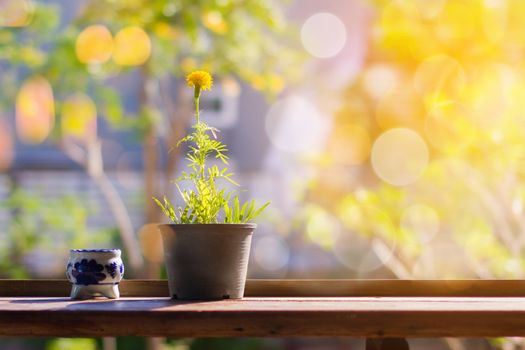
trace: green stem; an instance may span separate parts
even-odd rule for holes
[[[199,108],[200,89],[200,86],[195,86],[194,95],[194,101],[196,112],[196,119],[198,125],[200,121]]]
[[[199,102],[201,89],[200,86],[196,85],[194,91],[194,101],[196,116],[196,125],[200,125],[200,119]],[[199,150],[201,141],[204,136],[201,129],[197,126],[197,131],[198,135],[196,141],[196,145]],[[202,159],[199,165],[199,170],[200,176],[203,180],[204,179],[205,173],[204,174],[205,163],[205,159]],[[200,153],[199,156],[201,156]]]

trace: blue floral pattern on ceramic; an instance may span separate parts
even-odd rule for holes
[[[111,276],[113,278],[115,278],[117,272],[118,264],[114,262],[113,262],[108,265],[105,265],[105,267],[107,271]]]
[[[103,265],[97,263],[97,261],[93,259],[90,260],[86,259],[82,259],[81,261],[74,264],[74,268],[71,273],[76,280],[78,284],[84,285],[97,284],[105,279],[106,279],[106,275],[102,272],[104,268]]]
[[[73,285],[71,297],[77,299],[87,299],[96,296],[105,296],[109,298],[119,298],[118,285],[123,276],[124,268],[121,258],[121,251],[118,249],[75,249],[70,251],[70,258],[67,265],[66,274],[67,278]]]

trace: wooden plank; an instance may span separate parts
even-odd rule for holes
[[[246,296],[299,296],[310,297],[321,296],[326,297],[349,296],[452,296],[493,297],[498,296],[502,297],[525,296],[525,280],[392,280],[343,280],[330,279],[326,280],[248,280],[246,287]]]
[[[70,295],[71,289],[71,283],[66,280],[43,280],[0,280],[0,297],[66,297]],[[142,296],[155,297],[165,297],[169,295],[167,280],[124,280],[118,285],[122,297],[138,297]]]
[[[525,280],[263,280],[253,279],[247,281],[245,296],[277,297],[300,296],[305,297],[368,296],[485,296],[489,297],[498,296],[504,297],[525,296]],[[72,286],[65,280],[0,280],[0,296],[9,297],[25,296],[64,297],[68,296]],[[121,295],[125,297],[163,297],[169,295],[166,280],[123,280],[120,285]]]
[[[317,336],[388,337],[480,337],[525,336],[525,298],[408,297],[340,297],[336,298],[247,298],[240,300],[177,302],[164,298],[124,298],[117,300],[102,300],[72,301],[67,298],[0,298],[0,336],[59,336],[64,337],[143,336],[194,337],[274,337]]]

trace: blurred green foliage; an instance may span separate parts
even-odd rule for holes
[[[95,339],[79,338],[73,338],[75,339],[67,338],[58,338],[49,342],[46,347],[46,350],[98,350],[97,344]]]
[[[181,77],[190,70],[197,68],[205,68],[217,76],[233,74],[269,95],[277,93],[282,89],[285,76],[298,75],[298,70],[293,68],[300,59],[296,49],[295,34],[284,21],[281,8],[270,1],[260,0],[205,1],[175,0],[137,1],[106,0],[102,1],[89,1],[84,5],[78,5],[77,14],[70,23],[61,23],[61,9],[57,4],[40,2],[36,3],[32,22],[28,26],[20,28],[0,28],[0,61],[10,64],[0,77],[2,89],[0,109],[6,111],[11,109],[18,90],[19,82],[29,76],[41,75],[50,81],[53,88],[58,115],[60,115],[60,102],[66,96],[75,92],[88,93],[95,100],[100,116],[106,118],[113,127],[140,130],[155,120],[147,110],[133,111],[124,109],[119,91],[108,83],[111,79],[137,70],[154,81],[167,76]],[[75,43],[80,31],[92,24],[104,24],[113,33],[127,26],[138,26],[144,29],[152,42],[151,56],[143,66],[118,66],[113,60],[93,65],[80,63],[75,53]],[[149,105],[141,108],[160,108]],[[136,84],[144,84],[139,78]]]
[[[268,95],[274,95],[284,88],[284,77],[297,76],[300,56],[294,49],[297,45],[295,31],[285,23],[281,6],[267,0],[235,0],[213,1],[167,0],[146,1],[142,0],[93,0],[78,4],[67,4],[71,7],[66,11],[57,3],[36,1],[31,8],[29,25],[19,27],[0,27],[0,63],[7,65],[0,75],[0,115],[6,115],[13,110],[21,82],[34,76],[41,76],[52,85],[56,117],[49,139],[64,149],[65,131],[62,122],[62,105],[65,99],[77,93],[87,94],[95,102],[98,118],[104,118],[115,130],[124,129],[134,132],[138,140],[164,118],[173,118],[174,111],[161,103],[154,102],[147,96],[156,95],[158,91],[151,91],[152,87],[160,87],[165,79],[178,79],[194,68],[203,68],[213,72],[216,77],[234,75]],[[9,229],[9,243],[4,246],[7,254],[0,254],[0,260],[9,276],[23,276],[12,257],[21,255],[52,237],[51,232],[76,232],[77,238],[67,239],[68,244],[83,244],[86,233],[85,213],[78,212],[83,203],[67,204],[75,201],[74,197],[61,199],[51,206],[45,199],[27,193],[17,192],[4,204],[17,213]],[[78,56],[78,36],[91,25],[103,25],[117,38],[119,31],[130,26],[142,27],[151,42],[151,54],[145,63],[133,66],[122,66],[111,59],[98,63],[82,63]],[[114,82],[135,73],[132,79],[137,85],[135,93],[142,95],[126,98],[134,103],[124,105],[124,98]],[[170,99],[175,99],[171,83],[164,93]],[[86,170],[91,174],[94,164],[86,164]],[[77,210],[73,215],[65,214]]]
[[[191,350],[206,350],[212,348],[215,350],[243,350],[247,349],[254,350],[266,350],[271,349],[278,348],[267,342],[265,342],[259,339],[251,339],[247,338],[243,339],[206,339],[195,339],[191,344]]]
[[[29,253],[40,250],[46,252],[62,252],[66,255],[71,247],[84,247],[89,245],[104,246],[112,235],[110,230],[106,229],[96,230],[90,230],[87,225],[88,219],[93,213],[88,210],[83,198],[72,195],[49,199],[40,195],[29,193],[21,189],[16,189],[7,199],[0,204],[0,209],[8,211],[11,217],[5,232],[7,239],[0,246],[0,277],[5,278],[27,278],[31,277],[30,269],[24,258]],[[57,272],[62,277],[62,268],[58,271],[48,271],[56,278]]]

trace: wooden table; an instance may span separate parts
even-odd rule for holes
[[[102,299],[83,301],[72,301],[67,296],[70,286],[66,281],[0,281],[0,336],[44,336],[91,337],[124,336],[205,337],[289,337],[302,336],[399,337],[478,337],[525,336],[525,283],[521,281],[328,281],[268,281],[252,280],[247,283],[247,297],[241,300],[201,301],[190,302],[174,301],[162,296],[167,294],[166,281],[128,281],[121,284],[122,298],[117,300]]]

